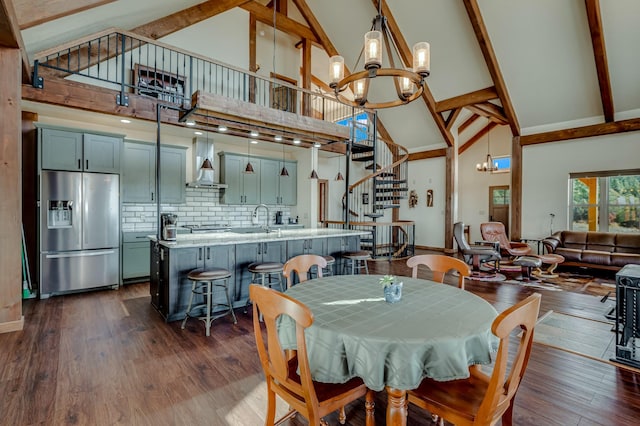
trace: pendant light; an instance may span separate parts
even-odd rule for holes
[[[476,170],[483,172],[496,172],[499,168],[498,163],[494,161],[490,153],[490,132],[493,126],[487,126],[487,141],[488,145],[486,158],[484,162],[476,164]]]
[[[253,166],[251,165],[250,158],[250,141],[251,140],[247,139],[248,147],[248,152],[247,163],[245,168],[244,173],[251,174],[255,173],[254,170]]]
[[[311,152],[312,158],[312,170],[309,178],[312,179],[318,179],[318,175],[316,171],[317,165],[317,155],[318,155],[317,151],[320,144],[316,143],[315,143],[312,148],[312,154]]]
[[[282,168],[280,172],[280,176],[283,177],[289,177],[289,173],[287,169],[286,170],[285,157],[285,148],[283,143],[282,145]]]
[[[340,158],[339,156],[337,161],[338,165],[338,172],[335,178],[335,181],[343,181],[344,179],[344,178],[341,172],[340,167]]]

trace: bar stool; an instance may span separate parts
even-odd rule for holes
[[[278,262],[254,262],[249,265],[248,269],[252,274],[251,282],[260,284],[263,286],[272,287],[272,278],[276,277],[281,291],[284,291],[283,283],[282,280],[283,264]]]
[[[329,255],[324,255],[326,256],[322,256],[327,262],[327,264],[325,268],[323,268],[323,276],[329,276],[333,275],[333,267],[335,264],[335,259],[333,256]]]
[[[367,276],[369,273],[367,262],[367,260],[371,259],[369,252],[365,251],[357,251],[355,252],[345,252],[342,256],[345,260],[343,267],[343,272],[344,274],[344,269],[348,269],[349,265],[351,266],[351,275],[355,275],[357,270],[358,275],[364,269]]]
[[[212,321],[228,314],[232,315],[234,325],[238,323],[231,303],[228,291],[228,279],[232,274],[226,269],[222,268],[211,268],[207,269],[196,269],[189,272],[187,278],[192,281],[192,287],[185,317],[180,328],[184,329],[188,318],[197,318],[205,322],[206,336],[210,336],[210,329]],[[226,303],[216,303],[213,296],[214,290],[217,287],[223,289],[226,297]],[[205,298],[204,303],[193,306],[193,301],[194,295],[201,295]],[[222,306],[228,308],[223,313],[212,315],[212,311],[218,306]],[[193,315],[194,311],[199,312],[201,315]],[[206,310],[206,314],[202,315],[202,310]]]
[[[272,284],[272,275],[276,277],[281,291],[284,291],[282,276],[284,265],[278,262],[253,262],[248,267],[248,271],[252,273],[251,283],[259,284],[263,286],[271,288]],[[247,299],[244,310],[244,314],[248,313],[248,306],[252,303],[251,299]],[[260,312],[260,321],[262,321],[262,315]]]

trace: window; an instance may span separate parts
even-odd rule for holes
[[[336,121],[336,124],[345,126],[349,127],[354,126],[354,142],[359,142],[367,139],[369,122],[368,118],[367,113],[361,113],[353,117],[348,117],[341,120]]]
[[[491,172],[493,173],[505,173],[510,172],[511,160],[511,156],[496,156],[498,157],[493,157],[493,160],[494,164],[498,166],[498,170],[496,171]]]
[[[624,233],[640,233],[640,170],[570,174],[569,187],[570,192],[569,207],[570,229],[580,231],[594,231]]]

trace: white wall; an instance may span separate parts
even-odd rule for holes
[[[408,185],[409,191],[416,190],[418,197],[418,204],[413,208],[409,208],[408,200],[401,200],[401,207],[399,213],[400,220],[415,220],[415,245],[431,247],[444,247],[445,201],[445,187],[446,157],[439,157],[430,159],[411,161],[408,166]],[[426,207],[426,194],[428,189],[433,189],[433,207]]]
[[[546,237],[550,231],[550,213],[554,213],[553,231],[568,229],[568,183],[569,173],[640,168],[640,132],[625,133],[527,146],[523,148],[523,192],[522,237]]]
[[[500,173],[478,172],[475,167],[478,162],[482,163],[486,159],[488,143],[486,135],[459,156],[458,171],[459,186],[458,203],[458,215],[454,218],[454,222],[461,221],[470,226],[470,241],[481,240],[480,229],[480,224],[489,221],[489,187],[505,185],[510,187],[511,173]],[[511,144],[512,136],[508,126],[497,126],[490,133],[490,141],[491,155],[497,157],[511,154]]]

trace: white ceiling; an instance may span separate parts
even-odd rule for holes
[[[521,129],[521,135],[603,122],[602,105],[584,0],[547,0],[525,1],[501,0],[477,0]],[[493,83],[462,0],[386,0],[409,46],[420,40],[431,42],[431,75],[426,81],[436,101],[491,87]],[[616,119],[640,117],[640,55],[636,54],[640,41],[640,1],[636,0],[600,1],[603,26]],[[109,27],[132,28],[199,3],[198,1],[151,0],[118,1],[21,31],[29,55],[38,51]],[[361,48],[363,35],[369,28],[376,11],[371,0],[306,0],[309,6],[336,48],[344,56],[347,67],[352,68]],[[417,100],[410,105],[379,111],[382,122],[396,142],[414,150],[443,145],[444,141],[423,100]],[[456,124],[462,123],[470,114],[460,114]],[[290,1],[289,9],[296,8]],[[291,12],[297,19],[300,14]]]

